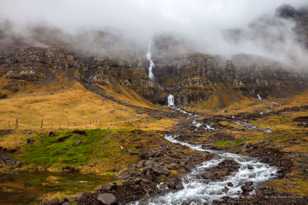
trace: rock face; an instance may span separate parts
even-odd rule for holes
[[[249,56],[236,56],[232,61],[228,61],[213,57],[200,54],[193,54],[195,55],[186,56],[170,59],[158,59],[156,65],[156,76],[160,84],[167,90],[175,95],[178,104],[185,104],[200,101],[208,98],[220,89],[233,90],[234,92],[238,91],[245,95],[256,97],[259,94],[264,97],[271,96],[282,97],[288,89],[291,93],[295,90],[301,90],[307,86],[306,80],[306,76],[290,72],[277,63],[268,61],[263,59],[263,63],[258,64],[256,59],[249,59]]]
[[[203,101],[218,93],[222,93],[227,96],[231,93],[240,93],[240,95],[251,96],[256,97],[260,95],[264,98],[268,96],[275,97],[283,97],[287,95],[293,94],[307,87],[308,78],[306,74],[294,72],[287,69],[278,63],[265,59],[258,58],[250,56],[239,55],[230,60],[203,54],[189,53],[191,54],[180,54],[176,57],[163,57],[158,54],[154,60],[156,66],[154,70],[155,81],[148,80],[147,69],[148,65],[145,59],[141,57],[136,57],[129,60],[105,58],[98,58],[82,56],[74,52],[61,48],[54,48],[30,47],[28,48],[17,48],[5,50],[0,53],[0,78],[6,79],[7,83],[4,85],[0,85],[1,93],[4,94],[17,92],[29,83],[41,85],[51,82],[58,81],[64,78],[69,80],[73,79],[78,80],[91,90],[97,93],[104,86],[110,87],[115,91],[120,92],[122,88],[129,88],[141,96],[155,103],[166,104],[166,98],[171,92],[175,97],[176,104],[181,105]]]

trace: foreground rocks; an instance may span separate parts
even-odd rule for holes
[[[280,177],[282,177],[286,175],[290,171],[293,166],[292,160],[287,156],[287,154],[280,151],[274,148],[270,148],[268,147],[269,145],[264,144],[260,143],[262,144],[250,145],[251,144],[244,146],[244,147],[243,151],[251,156],[255,157],[261,160],[262,162],[273,165],[279,168],[279,173]]]
[[[181,180],[181,176],[189,172],[196,165],[211,158],[211,155],[204,153],[193,152],[181,146],[167,144],[153,150],[144,150],[140,154],[140,161],[136,164],[132,165],[126,170],[120,173],[118,177],[120,182],[116,183],[107,184],[103,186],[94,193],[85,193],[76,200],[79,205],[96,205],[106,204],[110,205],[119,203],[122,204],[142,199],[157,194],[173,190],[178,190],[182,188]],[[190,155],[186,152],[190,151]]]

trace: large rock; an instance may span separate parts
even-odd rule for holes
[[[98,193],[97,200],[100,201],[102,204],[107,205],[113,205],[117,204],[117,200],[116,198],[113,194],[109,193],[100,193],[99,195]]]
[[[228,176],[232,173],[238,170],[240,166],[239,165],[238,163],[232,160],[226,160],[222,162],[217,166],[210,169],[204,170],[206,171],[199,176],[210,181],[213,181],[220,180]]]

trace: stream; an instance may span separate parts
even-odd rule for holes
[[[188,204],[192,205],[211,204],[215,201],[221,200],[225,197],[235,198],[239,198],[243,192],[242,187],[247,183],[251,183],[254,189],[248,194],[253,195],[258,184],[259,184],[272,179],[276,177],[278,170],[277,168],[261,162],[254,158],[239,155],[227,152],[208,149],[205,146],[192,144],[179,140],[177,134],[169,134],[164,136],[166,140],[174,144],[178,144],[196,151],[210,153],[214,155],[213,160],[205,161],[197,166],[188,174],[182,178],[183,189],[173,192],[171,192],[148,199],[143,201],[139,201],[134,203],[136,205],[146,204],[151,205],[177,205]],[[203,173],[212,168],[216,167],[225,160],[232,160],[239,164],[239,170],[221,180],[215,181],[208,181],[199,176]],[[205,131],[210,131],[216,129],[208,125],[197,121],[197,115],[195,115],[175,106],[173,95],[169,95],[167,99],[169,108],[184,114],[189,118],[193,120],[192,125],[197,128],[201,128]]]

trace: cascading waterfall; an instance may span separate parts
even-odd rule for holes
[[[174,97],[172,94],[169,94],[167,98],[168,106],[170,107],[174,107],[175,106],[175,102]]]
[[[195,151],[206,152],[214,154],[215,156],[212,160],[206,161],[196,167],[187,175],[182,180],[182,184],[184,188],[180,190],[151,198],[146,200],[140,201],[133,203],[139,205],[143,204],[152,205],[177,205],[188,204],[193,205],[212,204],[213,201],[218,200],[222,200],[224,197],[237,198],[243,193],[241,187],[248,182],[253,182],[254,187],[260,183],[273,179],[277,174],[277,168],[261,162],[256,159],[222,151],[208,149],[201,145],[195,145],[179,140],[177,135],[168,134],[164,137],[169,142],[187,147]],[[238,163],[240,167],[238,171],[223,179],[224,180],[212,181],[205,180],[199,177],[200,175],[208,170],[217,166],[225,160],[232,160]],[[193,120],[192,123],[194,127],[201,128],[208,131],[215,129],[208,125],[204,125],[202,122],[198,122],[196,118],[197,116],[187,112],[183,112],[181,108],[177,108],[174,104],[174,96],[170,94],[168,97],[168,106],[175,110],[185,114]],[[250,194],[254,194],[253,190]]]
[[[155,67],[155,65],[152,59],[152,52],[151,54],[152,46],[152,42],[150,42],[148,47],[148,51],[147,52],[146,57],[149,63],[148,71],[148,75],[149,79],[154,80],[155,76],[154,75],[153,70]]]

